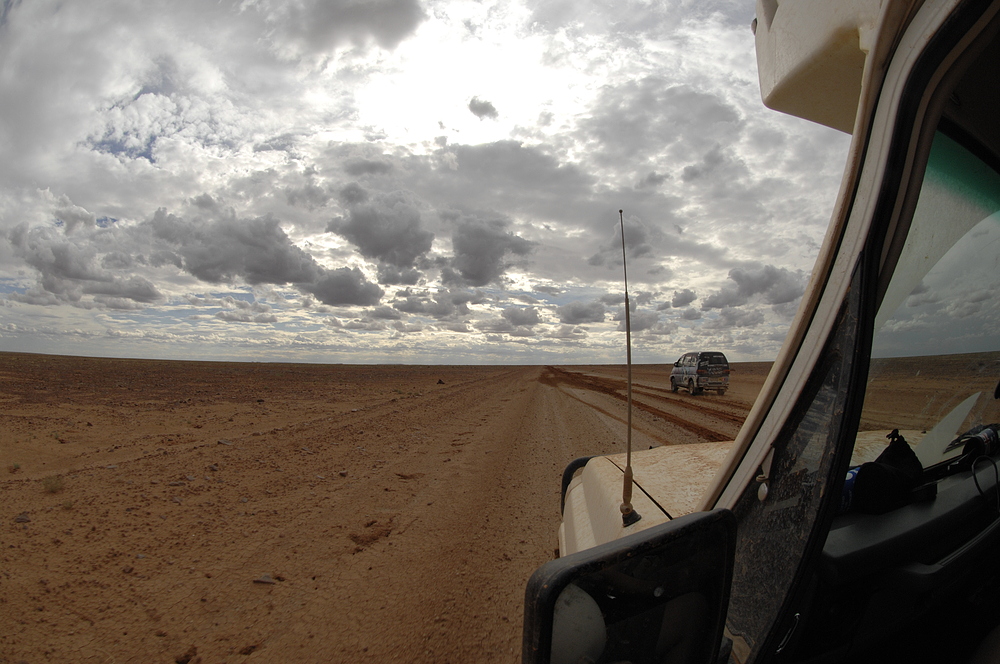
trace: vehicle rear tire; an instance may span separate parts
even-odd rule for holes
[[[671,377],[670,380],[670,386],[671,392],[675,393],[678,392],[678,387],[673,377]]]
[[[701,393],[701,388],[696,388],[693,380],[689,380],[688,385],[688,389],[691,395],[697,395]]]
[[[718,389],[717,392],[719,396],[724,396],[724,395],[726,391],[725,389]]]

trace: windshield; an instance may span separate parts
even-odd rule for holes
[[[719,353],[717,354],[706,354],[701,356],[700,364],[715,365],[727,365],[728,363],[726,358],[723,354]]]
[[[848,466],[839,454],[841,443],[856,439],[850,466],[873,460],[887,447],[887,435],[898,429],[924,468],[939,464],[962,448],[946,449],[957,437],[975,427],[1000,421],[1000,167],[1000,131],[996,122],[995,79],[1000,41],[993,41],[949,91],[948,105],[929,146],[914,210],[909,219],[899,216],[900,228],[892,228],[881,276],[867,272],[883,254],[864,256],[857,263],[839,315],[814,369],[758,471],[757,481],[748,485],[732,508],[738,519],[738,541],[727,626],[740,661],[770,655],[794,629],[801,615],[792,609],[806,605],[810,570],[802,561],[822,551],[827,516],[833,520],[832,495],[842,508],[844,475],[833,476]],[[871,325],[872,343],[867,376],[854,373],[866,343],[864,325]],[[881,250],[880,238],[874,236],[866,249]],[[887,215],[876,217],[874,229],[891,221]],[[899,204],[909,183],[901,181],[897,195]],[[877,276],[888,280],[881,292],[876,281]],[[879,306],[872,324],[871,305]]]
[[[877,316],[865,403],[852,463],[857,464],[874,459],[887,443],[886,435],[896,428],[913,447],[925,468],[962,453],[960,447],[945,451],[951,441],[974,427],[1000,421],[995,393],[1000,375],[1000,173],[958,141],[939,131],[935,136],[916,209],[906,241]]]

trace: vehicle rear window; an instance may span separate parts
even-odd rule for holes
[[[703,355],[700,359],[700,364],[717,365],[726,365],[728,364],[727,360],[725,356],[721,354],[713,354],[709,355]]]

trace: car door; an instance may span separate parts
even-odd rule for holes
[[[711,552],[732,561],[717,567],[729,590],[712,596],[728,605],[717,614],[711,606],[706,615],[725,615],[726,651],[735,662],[862,661],[965,661],[1000,616],[1000,576],[990,571],[1000,555],[1000,510],[992,471],[963,470],[981,494],[965,501],[971,515],[952,533],[947,513],[941,520],[942,546],[909,561],[909,532],[880,550],[900,557],[872,594],[861,584],[847,586],[846,595],[823,596],[836,554],[828,548],[841,535],[844,479],[862,433],[893,422],[879,419],[893,402],[872,390],[886,386],[881,360],[908,361],[907,352],[980,355],[980,375],[944,392],[941,418],[926,419],[926,412],[892,414],[905,426],[928,427],[927,435],[972,397],[974,401],[948,435],[995,416],[1000,387],[987,389],[999,376],[991,358],[1000,356],[1000,323],[993,275],[1000,274],[996,224],[1000,208],[1000,132],[997,127],[1000,1],[928,0],[922,3],[881,3],[880,21],[860,32],[868,50],[848,166],[831,225],[808,288],[784,346],[729,455],[700,504],[701,515],[732,513],[736,539],[717,538]],[[829,11],[824,3],[761,3],[758,12],[758,44],[781,25],[780,11],[807,23],[811,12]],[[878,603],[901,581],[914,602],[907,607],[905,594],[891,598],[901,616]],[[679,568],[710,576],[713,572],[692,562],[700,556],[697,550],[673,561]],[[643,548],[639,532],[611,554],[616,562]],[[861,515],[853,523],[875,537],[888,522]],[[910,511],[918,519],[942,505],[935,499]],[[669,538],[670,521],[649,535]],[[663,661],[646,652],[631,661]],[[666,587],[665,597],[681,598],[676,588]],[[923,338],[913,336],[915,329],[928,322]],[[708,662],[693,655],[677,661]],[[597,564],[583,556],[581,566]],[[621,661],[623,650],[611,649]]]
[[[893,611],[863,583],[838,588],[861,596],[840,602],[816,595],[827,564],[838,559],[825,549],[839,510],[844,480],[862,430],[907,429],[930,434],[935,424],[971,397],[973,402],[939,438],[949,442],[968,427],[996,420],[997,355],[1000,312],[995,295],[1000,255],[995,241],[1000,200],[1000,142],[996,125],[1000,56],[996,2],[926,2],[913,15],[884,71],[884,84],[868,119],[859,118],[852,148],[862,161],[853,188],[841,192],[848,204],[839,236],[814,308],[799,311],[810,319],[790,334],[785,361],[776,363],[781,382],[756,405],[735,446],[728,474],[724,469],[702,507],[725,507],[736,513],[738,536],[727,625],[737,661],[791,661],[828,657],[832,661],[884,661],[901,656],[910,661],[958,661],[957,653],[968,656],[983,632],[958,631],[953,639],[940,627],[968,621],[981,610],[996,616],[996,603],[976,608],[961,598],[997,585],[984,582],[968,563],[1000,555],[989,510],[978,503],[947,545],[915,537],[940,502],[907,511],[915,520],[881,551],[899,557],[892,582],[900,584],[898,570],[913,572],[912,565],[951,566],[946,576],[923,575],[908,601],[890,593]],[[926,399],[904,413],[900,395],[871,393],[872,388],[886,389],[885,368],[914,372],[915,355],[967,354],[980,375],[970,370],[949,390],[942,387],[931,358],[922,362],[927,369]],[[890,521],[860,516],[859,529],[880,529]],[[843,621],[829,629],[833,605]],[[927,415],[932,403],[940,417]],[[942,516],[941,533],[951,524]]]

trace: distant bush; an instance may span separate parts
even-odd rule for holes
[[[10,464],[7,468],[8,472],[12,474],[18,472],[21,466],[17,463],[12,463],[14,464]]]
[[[62,478],[55,475],[47,477],[42,480],[42,485],[46,492],[51,493],[57,493],[63,490],[64,486]]]

